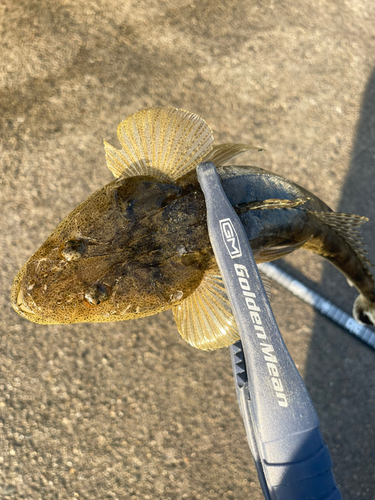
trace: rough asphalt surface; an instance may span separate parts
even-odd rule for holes
[[[210,353],[200,352],[184,343],[177,333],[171,312],[125,323],[42,326],[25,321],[10,308],[10,286],[17,271],[69,211],[112,177],[105,163],[102,138],[117,146],[116,129],[120,120],[144,107],[173,105],[201,114],[213,128],[217,142],[248,142],[266,148],[266,153],[251,152],[241,162],[267,168],[288,177],[317,194],[335,210],[369,216],[364,232],[371,260],[375,263],[375,12],[373,0],[346,1],[268,0],[133,1],[125,0],[0,0],[0,44],[1,210],[0,463],[0,497],[14,499],[135,499],[144,500],[191,499],[263,499],[237,407],[228,348]],[[344,500],[375,498],[375,352],[351,337],[284,290],[274,286],[273,307],[283,336],[313,398],[334,463],[334,472]],[[356,293],[335,269],[309,253],[300,250],[281,265],[349,313]]]

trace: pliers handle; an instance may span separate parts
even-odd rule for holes
[[[212,161],[197,166],[197,174],[206,202],[208,229],[211,243],[226,289],[241,339],[230,348],[237,395],[251,451],[256,465],[261,486],[266,500],[342,500],[333,476],[331,457],[320,432],[318,416],[305,386],[282,339],[265,291],[247,238],[240,221],[228,200],[221,185],[221,180]]]

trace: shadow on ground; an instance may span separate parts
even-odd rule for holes
[[[353,338],[321,316],[317,314],[305,370],[305,382],[312,397],[320,418],[323,432],[330,447],[336,479],[340,486],[344,498],[353,499],[360,495],[368,499],[374,498],[373,486],[375,455],[373,435],[369,432],[375,420],[374,368],[375,352],[354,338]],[[375,224],[375,180],[374,176],[375,158],[375,70],[369,80],[362,105],[360,118],[353,146],[351,164],[337,211],[369,216],[370,220],[363,228],[364,240],[372,243]],[[348,304],[352,304],[358,292],[346,286],[345,278],[338,274],[336,268],[325,262],[323,276],[320,288],[321,293],[343,309],[347,309]],[[369,248],[370,261],[375,262],[375,252],[373,248]],[[367,210],[363,213],[364,200],[366,200]],[[348,469],[353,472],[348,476]],[[330,435],[325,431],[331,429]]]

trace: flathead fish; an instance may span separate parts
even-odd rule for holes
[[[358,321],[375,324],[375,287],[365,249],[357,230],[368,219],[360,216],[333,212],[327,205],[311,193],[285,178],[257,167],[245,166],[220,166],[253,147],[241,144],[224,144],[213,146],[213,135],[205,121],[197,115],[176,108],[151,108],[132,115],[118,125],[118,137],[123,149],[119,150],[105,142],[106,162],[116,179],[91,195],[65,218],[36,253],[27,261],[14,280],[11,299],[14,309],[26,319],[43,324],[120,321],[148,316],[172,308],[180,335],[196,348],[208,350],[233,344],[239,336],[208,236],[204,197],[197,180],[195,168],[202,161],[213,161],[217,166],[224,190],[242,221],[257,263],[275,260],[299,248],[304,248],[323,256],[338,268],[360,293],[354,304],[353,314]]]

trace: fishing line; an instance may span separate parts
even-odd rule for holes
[[[316,310],[359,339],[374,350],[375,348],[375,332],[366,326],[357,322],[350,316],[342,310],[324,298],[319,294],[315,292],[278,267],[273,264],[267,263],[263,263],[258,266],[260,270],[270,278],[285,288],[306,303],[310,305]]]

